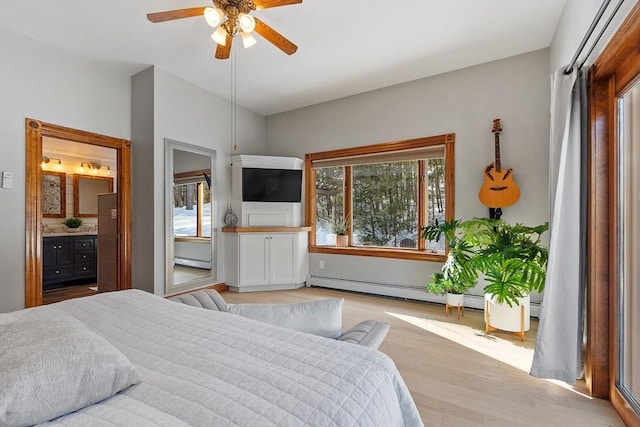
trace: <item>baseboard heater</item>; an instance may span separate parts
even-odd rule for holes
[[[179,265],[196,268],[205,269],[211,269],[211,261],[206,261],[194,259],[179,257],[174,257],[174,265]]]
[[[381,283],[326,277],[321,276],[309,275],[306,281],[307,286],[314,286],[326,288],[345,290],[412,300],[431,302],[445,304],[445,296],[435,295],[427,293],[424,288],[408,285]],[[465,294],[465,308],[484,309],[484,295]],[[538,317],[539,314],[540,304],[536,302],[531,302],[531,317]]]

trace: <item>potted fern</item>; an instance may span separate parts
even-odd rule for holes
[[[462,283],[474,284],[480,274],[484,277],[485,309],[485,321],[487,330],[498,329],[516,332],[524,339],[524,332],[529,329],[530,308],[529,303],[530,294],[535,291],[542,292],[545,284],[548,249],[542,244],[542,234],[548,230],[548,223],[532,227],[519,224],[512,225],[497,219],[476,218],[466,221],[452,220],[441,225],[423,228],[423,237],[431,241],[438,240],[443,233],[449,245],[449,253],[442,269],[443,279],[449,278]],[[433,276],[437,280],[432,279],[433,289],[440,278]]]
[[[448,247],[447,258],[440,272],[433,274],[430,281],[426,286],[427,293],[447,295],[447,306],[464,307],[464,293],[476,285],[478,277],[472,261],[474,254],[472,245],[465,239],[463,223],[458,220],[450,220],[442,223],[436,221],[435,225],[425,227],[422,231],[422,237],[430,241],[440,241],[443,236]]]
[[[485,286],[485,323],[487,332],[496,329],[516,332],[524,341],[524,334],[530,327],[530,294],[535,291],[540,292],[544,290],[548,257],[548,248],[542,244],[542,234],[548,230],[548,223],[532,227],[519,224],[514,225],[495,219],[476,218],[465,222],[466,240],[476,248],[472,263],[477,272],[484,274]]]
[[[83,221],[81,218],[73,217],[67,217],[62,223],[66,226],[68,227],[68,231],[73,232],[74,232],[78,231],[80,226],[82,225]]]
[[[542,292],[545,284],[548,255],[548,249],[541,242],[543,233],[548,230],[548,223],[532,227],[519,224],[512,225],[500,220],[495,219],[475,218],[464,223],[465,232],[465,240],[474,247],[473,266],[477,271],[484,274],[486,285],[484,289],[485,293],[493,295],[498,303],[503,303],[509,306],[517,305],[518,299],[530,294],[534,291]]]

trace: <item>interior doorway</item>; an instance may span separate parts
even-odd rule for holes
[[[32,307],[42,304],[43,290],[43,227],[48,225],[43,221],[44,217],[51,215],[51,206],[45,206],[43,191],[43,139],[51,138],[72,143],[88,144],[99,150],[105,148],[114,150],[115,154],[117,174],[114,178],[117,216],[116,220],[117,234],[115,247],[116,257],[116,289],[131,289],[131,164],[130,141],[42,122],[38,120],[27,118],[26,123],[26,228],[25,307]],[[91,167],[85,165],[94,172],[98,164],[91,162]],[[80,200],[74,189],[74,203]],[[77,215],[73,216],[86,216],[84,210]],[[74,174],[74,180],[81,175]],[[64,190],[60,194],[64,200]],[[56,176],[51,172],[54,182]],[[64,207],[64,201],[58,205]],[[78,167],[85,167],[84,162]]]

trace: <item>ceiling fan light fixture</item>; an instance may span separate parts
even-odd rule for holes
[[[248,33],[252,32],[255,28],[256,25],[255,20],[251,15],[243,13],[242,13],[238,15],[238,22],[240,27],[242,31]]]
[[[248,48],[251,47],[257,43],[257,40],[248,32],[241,31],[241,35],[242,41],[244,48]]]
[[[221,23],[225,16],[222,10],[218,8],[206,7],[204,10],[204,17],[208,25],[215,28]]]
[[[211,38],[218,44],[222,46],[226,46],[226,41],[227,33],[225,29],[221,26],[219,26],[215,32],[211,35]]]

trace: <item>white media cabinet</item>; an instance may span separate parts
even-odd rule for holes
[[[240,227],[236,228],[222,228],[225,234],[226,260],[225,270],[226,276],[226,283],[231,291],[239,292],[273,290],[295,289],[304,286],[308,270],[308,252],[307,248],[309,227]]]
[[[238,219],[237,227],[226,227],[222,229],[225,237],[225,281],[230,290],[236,292],[293,289],[304,286],[308,272],[308,234],[311,228],[302,226],[301,202],[243,202],[242,187],[242,168],[285,169],[302,170],[303,160],[298,158],[248,155],[233,155],[232,160],[232,195],[231,206]]]

